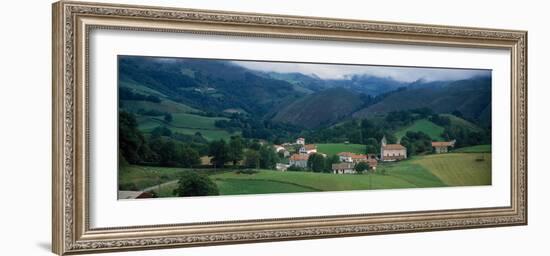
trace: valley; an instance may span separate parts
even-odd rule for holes
[[[250,69],[233,61],[119,56],[119,190],[152,192],[155,197],[183,196],[186,192],[181,186],[182,177],[203,182],[208,195],[227,195],[430,187],[491,185],[491,81],[490,76],[476,76],[450,81],[428,81],[421,79],[408,82],[365,74],[345,76],[341,78],[327,78],[299,73],[268,72]]]

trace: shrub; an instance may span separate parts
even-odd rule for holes
[[[249,175],[258,173],[259,171],[251,169],[245,169],[243,170],[239,170],[234,173],[239,174],[249,174]]]
[[[219,195],[219,191],[216,185],[208,176],[199,174],[195,171],[187,171],[182,173],[178,182],[178,187],[174,190],[174,194],[180,197],[194,196],[198,196]]]

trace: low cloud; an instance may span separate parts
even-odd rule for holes
[[[231,61],[235,64],[253,70],[267,72],[290,73],[300,73],[311,76],[317,76],[323,79],[346,79],[354,75],[370,75],[380,77],[389,77],[402,82],[412,82],[421,79],[426,81],[453,80],[467,79],[472,77],[481,76],[490,76],[491,70],[465,69],[437,68],[405,67],[381,66],[353,65],[319,64],[303,63],[264,62],[250,61]]]

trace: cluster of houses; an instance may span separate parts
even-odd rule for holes
[[[336,174],[351,174],[356,173],[356,168],[355,168],[358,163],[363,162],[367,163],[370,169],[374,171],[378,165],[378,161],[375,154],[359,154],[348,152],[341,152],[337,154],[341,163],[332,164],[332,172]]]
[[[375,171],[379,161],[387,162],[403,160],[407,158],[407,148],[399,144],[388,144],[384,136],[381,141],[380,155],[378,158],[376,154],[358,154],[350,152],[341,152],[336,155],[339,157],[340,163],[332,164],[332,173],[337,174],[352,174],[356,173],[356,165],[362,162],[367,163],[369,167],[372,171]],[[309,156],[314,153],[320,154],[326,157],[326,155],[318,152],[315,144],[306,144],[304,138],[299,138],[293,143],[285,143],[281,145],[274,145],[275,151],[281,154],[286,158],[288,158],[288,164],[282,163],[278,163],[276,168],[281,171],[285,171],[292,166],[307,169]],[[447,153],[449,147],[454,147],[456,140],[446,142],[431,142],[435,153]]]
[[[282,153],[284,157],[289,157],[289,164],[278,164],[277,169],[285,171],[288,167],[293,166],[303,168],[307,168],[307,164],[309,156],[314,153],[317,153],[317,148],[315,144],[305,144],[305,138],[298,138],[295,143],[285,143],[281,145],[274,145],[275,151],[278,153]],[[292,154],[290,149],[295,149],[298,148],[298,150],[292,150],[294,152],[298,152]],[[323,153],[322,155],[326,157]]]

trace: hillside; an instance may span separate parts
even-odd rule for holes
[[[418,157],[411,160],[411,163],[419,165],[428,170],[446,184],[450,186],[481,185],[491,185],[491,153],[450,153],[448,154],[437,154]]]
[[[147,133],[158,127],[165,127],[169,129],[174,133],[179,133],[187,135],[194,135],[199,132],[205,139],[211,141],[211,140],[226,139],[233,135],[237,135],[240,133],[231,133],[225,130],[215,127],[215,121],[220,120],[226,120],[226,118],[208,117],[193,114],[183,113],[172,113],[173,121],[169,122],[165,121],[162,116],[138,116],[138,126],[141,131]]]
[[[126,56],[120,56],[119,61],[119,82],[121,88],[128,87],[145,95],[154,95],[163,99],[168,99],[205,112],[222,112],[228,109],[241,109],[248,113],[261,117],[269,111],[297,98],[305,93],[295,90],[292,84],[281,80],[262,77],[247,69],[227,61],[198,59],[154,58]]]
[[[453,152],[460,153],[491,153],[492,149],[491,150],[491,145],[477,145],[475,146],[465,147],[454,150],[453,151]]]
[[[354,75],[340,79],[322,79],[313,75],[306,75],[299,73],[295,73],[257,72],[262,76],[285,81],[294,85],[296,90],[307,93],[311,93],[333,88],[344,88],[357,93],[361,93],[373,96],[377,96],[397,89],[401,87],[409,86],[409,84],[392,79],[388,77],[378,77],[364,74],[360,75]],[[427,83],[419,81],[410,85],[419,86],[425,86]]]
[[[203,170],[216,184],[220,191],[220,195],[232,195],[278,193],[361,190],[376,189],[419,188],[457,186],[468,186],[491,185],[491,153],[450,153],[421,156],[417,156],[405,161],[379,164],[375,174],[371,175],[364,174],[354,175],[335,175],[323,173],[305,172],[283,172],[268,170],[259,170],[255,173],[243,174],[231,169],[219,170]],[[160,197],[173,197],[172,193],[177,185],[177,179],[180,173],[187,169],[177,168],[128,166],[123,166],[119,176],[119,187],[129,190],[156,189],[161,186],[161,190],[157,192]],[[162,185],[158,187],[158,176],[160,172]]]
[[[408,131],[417,132],[422,132],[428,135],[433,140],[439,141],[443,141],[443,138],[441,136],[444,130],[444,128],[426,119],[421,119],[416,121],[411,125],[403,128],[394,133],[394,136],[399,139],[405,136]]]
[[[309,95],[286,106],[276,113],[272,120],[278,122],[287,123],[308,128],[314,128],[323,125],[330,125],[348,116],[363,105],[363,102],[359,95],[349,90],[340,88],[333,88]]]
[[[386,97],[379,102],[356,112],[353,116],[357,118],[364,118],[371,117],[378,114],[385,114],[392,111],[421,108],[429,108],[438,113],[450,113],[454,111],[459,111],[467,118],[474,120],[483,125],[490,125],[491,95],[491,79],[479,77],[466,80],[455,81],[441,86],[430,86],[417,88],[413,87],[401,90],[391,94]]]
[[[451,114],[442,114],[441,116],[449,118],[451,122],[451,125],[455,126],[459,126],[471,131],[475,132],[479,132],[483,130],[482,129],[476,125],[470,122],[459,117],[455,116]]]
[[[378,119],[390,112],[425,107],[437,113],[450,113],[456,110],[469,121],[449,115],[453,126],[463,126],[472,131],[485,129],[490,122],[490,79],[481,77],[459,81],[434,81],[428,82],[421,80],[409,83],[397,81],[389,77],[379,77],[368,75],[352,75],[339,79],[323,79],[314,75],[295,73],[262,72],[245,68],[232,61],[201,59],[152,58],[144,57],[120,56],[119,61],[119,108],[134,115],[137,119],[140,130],[147,133],[160,126],[164,126],[175,132],[191,135],[200,133],[208,140],[223,138],[238,134],[246,138],[264,139],[270,141],[277,139],[287,140],[309,130],[319,130],[357,119],[369,118],[379,125]],[[423,121],[404,128],[398,128],[410,124],[405,122],[384,129],[396,132],[400,137],[409,130],[423,131],[438,141],[442,129]],[[339,131],[319,141],[330,142],[353,141],[359,135]],[[169,115],[174,119],[167,122],[163,119]]]

